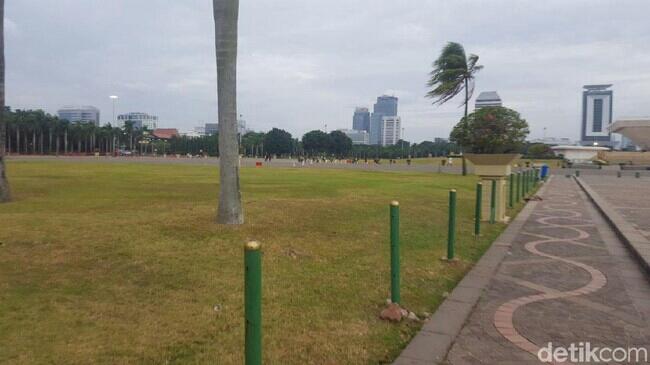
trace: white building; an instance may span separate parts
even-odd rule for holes
[[[117,122],[119,127],[124,127],[127,122],[131,122],[134,129],[141,129],[145,128],[151,131],[158,128],[158,117],[154,115],[150,115],[146,113],[138,112],[130,112],[130,113],[118,115]]]
[[[382,118],[380,140],[380,145],[385,146],[395,145],[401,138],[401,118],[398,116],[386,116]]]
[[[353,144],[356,145],[368,145],[370,140],[370,137],[368,132],[364,130],[344,129],[338,129],[345,134],[351,139]]]
[[[207,123],[205,124],[204,133],[208,135],[210,135],[218,133],[219,127],[218,121],[217,123]],[[238,134],[242,136],[249,132],[246,121],[242,119],[238,119],[237,124]]]
[[[100,121],[100,113],[99,109],[93,106],[65,106],[58,110],[57,114],[59,119],[68,121],[71,123],[92,123],[99,127]]]
[[[639,117],[635,118],[627,118],[618,120],[613,124],[611,126],[611,132],[621,134],[624,138],[629,139],[630,143],[637,146],[643,150],[650,150],[650,117]]]
[[[586,146],[599,145],[612,146],[612,137],[609,128],[612,122],[613,116],[613,91],[610,90],[611,84],[601,84],[597,85],[585,85],[583,93],[581,136],[581,143]]]
[[[496,91],[487,91],[485,92],[481,92],[477,98],[475,102],[475,110],[485,107],[498,107],[502,106],[502,101],[500,97]]]

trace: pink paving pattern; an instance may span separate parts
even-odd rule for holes
[[[549,194],[546,198],[543,207],[548,213],[535,221],[548,227],[566,229],[576,233],[574,237],[562,238],[524,232],[522,233],[538,239],[525,243],[525,249],[535,255],[565,263],[582,269],[590,274],[591,280],[585,285],[577,289],[555,293],[544,293],[517,298],[507,302],[499,307],[494,314],[494,326],[501,335],[516,346],[525,351],[537,356],[540,346],[530,341],[522,334],[518,332],[514,325],[513,318],[515,311],[524,306],[535,302],[581,296],[598,291],[606,285],[607,279],[601,271],[583,263],[543,252],[538,246],[548,244],[569,244],[590,247],[594,246],[576,241],[589,238],[590,234],[579,228],[591,225],[585,224],[581,213],[570,208],[577,204],[565,198],[573,196],[572,194]],[[562,222],[562,224],[552,223],[553,220]],[[571,221],[579,221],[575,224],[570,224]]]

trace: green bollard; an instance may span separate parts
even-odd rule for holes
[[[509,208],[513,208],[514,204],[514,174],[511,173],[509,179]]]
[[[252,241],[245,244],[245,350],[245,365],[261,365],[262,363],[262,294],[262,273],[261,246],[259,242]]]
[[[638,172],[635,172],[635,178],[640,178],[640,172],[636,171]]]
[[[529,175],[528,170],[527,170],[525,171],[524,172],[524,196],[528,196],[528,188],[530,187],[528,179]]]
[[[516,191],[516,202],[519,203],[521,199],[522,193],[521,179],[522,180],[521,171],[517,172]]]
[[[456,214],[456,190],[452,189],[449,193],[449,207],[448,230],[448,239],[447,256],[447,260],[453,260],[455,256],[455,236]]]
[[[575,172],[575,176],[578,177],[580,177],[580,170],[576,170]]]
[[[492,180],[491,185],[490,207],[490,224],[494,224],[496,221],[496,180]]]
[[[475,220],[475,228],[474,232],[475,236],[479,236],[480,234],[481,225],[482,196],[482,183],[478,181],[476,189],[476,197]]]
[[[522,181],[523,179],[522,183],[523,197],[527,196],[528,188],[528,172],[527,170],[523,172]]]
[[[396,200],[390,203],[390,234],[391,268],[391,303],[400,303],[401,300],[400,295],[400,257],[399,234],[399,204]]]
[[[619,179],[622,175],[621,171],[617,171],[617,176]]]

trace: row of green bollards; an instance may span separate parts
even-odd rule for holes
[[[399,204],[396,200],[390,203],[390,236],[391,268],[391,302],[399,304],[401,300],[400,295],[400,255],[399,232]],[[538,169],[533,169],[515,173],[510,176],[510,201],[516,198],[517,202],[536,186],[540,179]],[[446,260],[451,261],[455,259],[456,227],[456,218],[457,192],[454,188],[449,191],[448,231],[447,250]],[[476,186],[475,224],[474,231],[475,236],[479,236],[481,231],[482,205],[483,184],[479,181]],[[496,211],[496,180],[492,180],[490,206],[490,223],[495,223]],[[514,194],[514,188],[516,184],[516,194]]]
[[[245,280],[244,286],[245,332],[245,365],[262,365],[262,253],[261,244],[255,241],[245,243],[244,252]],[[400,304],[401,300],[400,291],[400,263],[399,204],[396,200],[390,203],[390,239],[391,273],[391,302]],[[522,172],[510,175],[510,207],[512,207],[514,198],[518,202],[532,184],[537,182],[538,177],[534,177],[530,171]],[[446,259],[450,261],[455,259],[456,224],[456,190],[449,190],[449,209],[447,255]],[[474,232],[476,236],[480,235],[481,227],[482,201],[483,187],[480,181],[476,187],[475,227]],[[496,180],[492,180],[490,215],[490,223],[494,223],[496,214]]]

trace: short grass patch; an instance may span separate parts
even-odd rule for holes
[[[252,239],[263,242],[263,319],[265,364],[371,364],[391,362],[420,327],[413,323],[388,324],[377,318],[389,295],[389,262],[388,209],[391,199],[401,201],[402,278],[402,305],[417,313],[432,312],[505,226],[484,224],[482,238],[472,237],[475,177],[438,174],[373,172],[320,169],[242,169],[242,184],[247,224],[240,227],[225,227],[214,224],[218,191],[218,171],[210,166],[47,162],[15,162],[8,162],[15,202],[0,207],[0,363],[30,364],[34,363],[167,364],[203,363],[240,364],[243,358],[243,243]],[[458,189],[457,265],[449,265],[439,260],[446,253],[447,198],[449,188]]]

